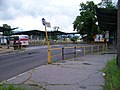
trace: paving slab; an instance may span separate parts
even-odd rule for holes
[[[32,88],[32,89],[29,88],[28,90],[33,90],[33,85],[34,86],[36,86],[38,88],[34,90],[103,90],[104,81],[102,69],[105,67],[106,62],[114,57],[116,57],[116,54],[95,54],[93,55],[87,55],[80,57],[76,59],[65,60],[51,64],[45,65],[43,65],[39,67],[33,69],[29,71],[12,78],[7,81],[8,84],[24,85],[28,86],[29,84]]]

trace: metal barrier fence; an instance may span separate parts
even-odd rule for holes
[[[96,45],[82,46],[68,47],[57,48],[53,48],[48,50],[48,56],[51,62],[51,57],[52,59],[55,58],[59,60],[72,59],[77,57],[81,57],[79,56],[88,54],[92,53],[91,54],[103,52],[107,49],[107,44],[105,45]]]
[[[20,44],[14,44],[11,46],[15,49],[13,50],[21,49],[22,47],[22,45]]]

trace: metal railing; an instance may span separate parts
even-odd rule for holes
[[[48,50],[48,56],[51,62],[51,58],[53,58],[58,57],[56,58],[60,57],[58,58],[63,60],[68,59],[72,59],[78,57],[80,57],[82,55],[91,54],[103,52],[106,50],[107,50],[107,44],[105,45],[96,45],[82,46],[78,46],[68,47],[56,48],[52,48]]]
[[[22,45],[20,44],[14,44],[11,46],[15,49],[13,50],[21,49],[22,47]]]

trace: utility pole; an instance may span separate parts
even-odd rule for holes
[[[120,0],[118,0],[118,10],[117,23],[117,64],[120,68]]]

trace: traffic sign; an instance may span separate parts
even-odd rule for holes
[[[46,22],[46,27],[52,28],[51,27],[51,26],[50,22]]]
[[[45,19],[43,17],[42,19],[42,24],[45,25],[46,23]]]

